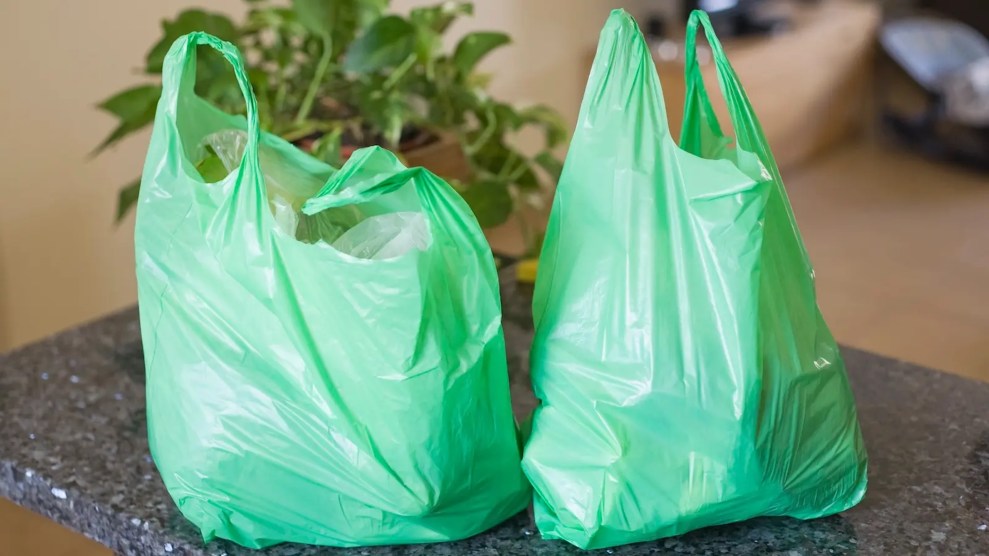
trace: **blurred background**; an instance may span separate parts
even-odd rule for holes
[[[155,51],[191,25],[229,36],[248,52],[250,62],[270,69],[255,88],[267,88],[270,128],[327,160],[341,161],[352,147],[376,142],[399,148],[410,162],[424,164],[456,182],[477,212],[497,253],[518,257],[538,250],[539,229],[577,112],[600,27],[615,3],[598,0],[476,0],[472,10],[455,2],[365,0],[349,36],[345,32],[309,106],[305,100],[322,51],[318,37],[341,30],[319,20],[329,3],[296,2],[309,17],[301,21],[288,2],[164,0],[158,2],[17,0],[0,4],[0,122],[0,170],[6,198],[0,206],[0,348],[7,350],[135,303],[132,189],[125,189],[139,175],[149,135],[145,124],[156,94]],[[989,32],[989,15],[982,0],[791,0],[629,0],[624,3],[649,36],[674,130],[678,129],[683,95],[682,37],[686,11],[697,6],[709,10],[773,146],[815,267],[822,310],[840,342],[957,373],[989,380],[989,159],[986,130],[989,95],[984,34]],[[229,76],[215,75],[209,61],[200,64],[202,94],[235,111],[240,98],[230,98]],[[442,114],[423,91],[441,79],[458,105]],[[279,109],[275,70],[301,63]],[[365,106],[367,87],[395,87],[394,104]],[[342,106],[328,99],[337,70],[354,101]],[[403,43],[415,54],[389,61],[366,53]],[[378,42],[363,35],[390,12],[405,22],[380,25]],[[278,58],[293,47],[305,53],[298,61]],[[94,153],[112,133],[111,144]],[[306,118],[294,118],[307,105]]]

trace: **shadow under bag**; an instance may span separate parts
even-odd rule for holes
[[[519,466],[519,451],[510,400],[497,275],[490,249],[468,206],[448,184],[422,168],[406,169],[393,154],[377,147],[359,150],[337,171],[274,136],[260,132],[256,102],[239,53],[232,45],[200,32],[176,40],[164,62],[163,89],[142,179],[135,236],[140,319],[146,363],[149,444],[164,483],[182,514],[199,527],[205,540],[220,536],[254,548],[286,541],[342,546],[445,541],[472,536],[521,511],[528,503],[531,493]],[[196,46],[202,43],[218,50],[233,66],[247,105],[247,118],[228,115],[193,94]],[[239,166],[219,181],[207,184],[194,167],[197,145],[222,136],[247,137]],[[338,250],[350,234],[369,232],[373,241],[390,228],[427,236],[364,258]],[[415,230],[400,229],[408,222],[420,222]]]
[[[860,501],[866,490],[867,459],[841,354],[816,305],[813,273],[773,158],[759,124],[705,14],[694,11],[687,26],[685,125],[679,147],[670,135],[659,81],[649,51],[633,19],[623,11],[614,11],[604,27],[575,132],[555,198],[540,262],[533,307],[536,333],[531,355],[532,381],[541,406],[537,408],[522,465],[534,488],[536,525],[545,537],[564,539],[582,548],[598,548],[671,536],[702,527],[762,516],[820,517],[845,510]],[[738,145],[720,131],[695,56],[697,25],[704,26]],[[785,84],[780,84],[780,102],[785,102]]]

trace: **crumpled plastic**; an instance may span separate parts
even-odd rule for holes
[[[671,136],[653,59],[632,17],[616,10],[605,25],[553,205],[540,258],[533,303],[535,334],[530,357],[533,389],[538,400],[522,465],[535,490],[534,519],[543,537],[562,539],[586,549],[646,541],[759,516],[818,517],[840,512],[860,502],[867,486],[867,459],[842,356],[817,307],[813,275],[779,173],[757,119],[704,14],[693,13],[687,31],[687,89],[683,134],[678,145]],[[697,26],[704,25],[738,143],[722,134],[694,54]]]
[[[311,243],[322,240],[339,251],[357,258],[378,260],[401,256],[413,249],[423,250],[428,246],[429,232],[426,220],[420,212],[399,212],[368,216],[362,213],[358,205],[327,210],[312,216],[304,215],[300,210],[307,198],[305,193],[313,189],[312,176],[300,175],[287,159],[270,149],[262,146],[259,155],[268,193],[270,207],[277,225],[286,233]],[[240,165],[247,142],[247,132],[239,129],[226,129],[209,134],[201,140],[196,155],[201,161],[214,152],[227,172],[232,172]],[[300,187],[297,181],[307,182]]]
[[[384,259],[400,256],[412,249],[426,249],[429,234],[426,221],[420,212],[398,212],[369,217],[348,230],[332,243],[338,251],[360,258],[369,259]]]

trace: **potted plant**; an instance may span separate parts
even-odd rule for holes
[[[489,77],[475,71],[479,60],[511,40],[500,32],[470,32],[451,50],[443,48],[442,38],[456,18],[473,13],[472,3],[448,1],[438,5],[413,9],[407,16],[387,13],[389,0],[294,0],[287,6],[268,0],[246,0],[250,5],[244,21],[236,22],[224,15],[191,8],[162,23],[163,35],[147,54],[144,71],[153,81],[119,92],[98,105],[120,121],[96,152],[151,124],[161,89],[159,81],[164,56],[175,38],[199,29],[236,44],[245,55],[259,107],[262,128],[282,137],[337,167],[357,148],[377,144],[399,153],[411,165],[424,166],[445,178],[461,192],[484,228],[495,227],[514,215],[519,219],[528,252],[536,251],[541,236],[528,225],[526,213],[539,208],[546,186],[557,179],[562,165],[552,150],[567,138],[561,116],[543,105],[520,109],[491,97],[486,90]],[[242,110],[243,100],[227,63],[208,49],[199,49],[196,93],[231,113]],[[532,157],[511,145],[512,136],[524,127],[537,127],[546,136],[542,150]],[[136,201],[140,180],[123,187],[119,195],[117,217],[122,218]]]

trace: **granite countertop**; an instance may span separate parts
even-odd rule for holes
[[[286,544],[258,552],[226,542],[203,544],[196,529],[180,515],[167,494],[148,453],[145,425],[144,368],[136,309],[130,309],[0,357],[0,495],[126,554],[310,556],[314,555],[556,555],[582,552],[563,542],[541,540],[526,512],[485,533],[465,541],[446,544],[338,549]],[[858,350],[844,349],[870,459],[870,487],[862,504],[840,515],[806,522],[781,518],[763,519],[698,531],[681,537],[599,551],[615,555],[831,554],[930,554],[989,555],[989,386]],[[522,414],[534,405],[527,384],[526,352],[531,333],[526,298],[508,288],[504,293],[506,340],[509,347],[513,395]]]

